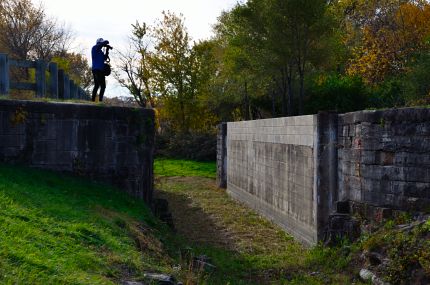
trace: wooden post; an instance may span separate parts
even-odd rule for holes
[[[85,99],[84,96],[84,92],[82,88],[80,87],[78,87],[78,95],[79,99],[84,100]]]
[[[65,75],[64,78],[64,98],[65,100],[70,99],[70,80],[68,75]]]
[[[77,97],[77,87],[75,83],[74,84],[74,80],[70,80],[70,98],[73,99],[77,99],[78,95]]]
[[[86,92],[83,88],[80,87],[79,89],[80,91],[80,98],[83,100],[89,101],[90,100]]]
[[[8,95],[9,93],[10,82],[9,81],[9,61],[8,56],[9,55],[0,53],[0,95]]]
[[[59,69],[58,72],[58,84],[59,82],[58,89],[58,98],[60,99],[64,99],[65,85],[65,73],[63,69]]]
[[[38,98],[42,98],[46,96],[46,64],[47,63],[42,60],[37,60],[36,63],[36,97]]]
[[[52,62],[50,63],[49,64],[50,80],[49,89],[50,97],[56,99],[60,98],[59,97],[59,74],[58,67],[57,63]]]

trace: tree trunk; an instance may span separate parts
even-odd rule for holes
[[[276,93],[274,88],[271,93],[272,109],[272,118],[275,118],[276,116]]]
[[[292,64],[290,64],[288,69],[287,76],[288,94],[288,116],[293,116],[294,114],[294,110],[293,106],[294,100],[293,96],[294,96],[293,92],[292,77]]]
[[[304,73],[301,73],[300,76],[300,83],[299,100],[299,115],[303,115],[304,113],[303,103],[304,99]]]
[[[247,81],[245,81],[244,88],[244,108],[245,120],[250,120],[250,107],[249,96],[248,92]]]

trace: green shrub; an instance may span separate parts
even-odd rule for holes
[[[216,134],[210,133],[179,133],[171,131],[169,131],[156,135],[156,156],[161,157],[195,160],[200,161],[215,161],[216,157]]]
[[[388,79],[377,86],[373,88],[369,99],[369,103],[370,107],[377,108],[385,108],[400,107],[405,106],[407,101],[406,98],[406,83],[400,79],[394,78],[392,79]]]
[[[311,86],[307,93],[308,94],[305,105],[307,109],[306,113],[316,113],[319,111],[336,111],[341,113],[359,110],[366,108],[367,106],[368,91],[362,79],[358,77],[352,77],[337,75],[332,75],[328,76],[320,76],[313,79],[310,85]]]

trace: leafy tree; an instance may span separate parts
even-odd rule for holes
[[[248,83],[252,84],[252,88],[243,88],[248,95],[247,89],[252,89],[253,96],[244,96],[258,102],[263,97],[270,98],[272,105],[272,116],[276,115],[277,97],[281,97],[281,115],[293,115],[297,108],[299,113],[303,113],[303,105],[305,76],[312,67],[312,63],[321,64],[322,60],[316,60],[315,54],[321,53],[330,34],[332,24],[326,1],[265,0],[250,0],[245,4],[236,6],[230,12],[223,14],[216,28],[217,37],[224,46],[224,61],[231,64],[224,64],[224,72],[235,74],[237,82],[247,87]],[[298,84],[298,108],[294,107],[295,80]],[[245,112],[245,120],[249,117]]]
[[[0,0],[0,43],[3,48],[14,57],[21,59],[43,59],[49,61],[53,57],[56,52],[65,51],[68,47],[71,41],[71,35],[70,31],[58,24],[56,20],[48,18],[42,5],[35,7],[30,0]]]
[[[356,38],[357,43],[352,46],[353,56],[347,71],[351,75],[361,75],[368,83],[375,84],[382,82],[387,78],[400,75],[406,72],[407,67],[413,56],[429,49],[428,43],[425,41],[430,34],[430,5],[424,1],[414,1],[374,0],[369,3],[366,1],[347,1],[350,5],[345,7],[348,15],[347,20],[351,30],[350,35]]]
[[[220,66],[217,76],[221,91],[231,100],[239,107],[240,118],[246,119],[255,118],[255,115],[261,112],[261,106],[252,103],[263,97],[268,97],[275,101],[274,94],[268,90],[273,90],[274,73],[278,72],[277,68],[272,65],[275,56],[269,48],[266,18],[267,3],[263,1],[251,1],[244,5],[237,5],[232,11],[223,13],[215,29],[217,34],[216,39],[220,46],[221,50],[219,62]],[[286,93],[284,97],[283,111],[286,112]],[[274,116],[276,112],[272,107],[272,115]]]
[[[68,51],[72,38],[72,33],[55,19],[47,16],[42,5],[36,6],[29,0],[0,0],[0,47],[2,52],[8,53],[14,58],[32,60],[38,59],[49,61],[57,62],[60,68],[64,69],[68,73],[72,79],[86,89],[90,87],[92,75],[87,61],[83,55]],[[27,80],[34,76],[28,69],[14,68],[11,75],[14,80]]]
[[[59,68],[64,70],[74,82],[80,86],[89,93],[91,88],[93,77],[92,72],[87,59],[82,54],[71,52],[67,52],[63,51],[54,55],[51,61],[57,63]]]
[[[306,113],[316,113],[323,110],[327,111],[348,112],[359,110],[366,108],[369,95],[369,91],[363,81],[360,77],[353,77],[338,75],[329,75],[321,74],[313,79],[308,91],[309,93],[306,104]]]
[[[292,51],[297,68],[297,72],[299,77],[299,114],[303,114],[303,105],[305,86],[304,86],[307,69],[311,56],[311,51],[318,51],[320,41],[330,28],[329,18],[327,16],[327,2],[323,0],[286,0],[285,10],[291,37]]]
[[[130,45],[126,52],[118,52],[119,66],[120,72],[114,70],[114,75],[121,86],[127,88],[138,104],[143,107],[147,106],[148,101],[150,106],[155,106],[155,100],[154,95],[155,83],[151,75],[152,71],[152,67],[149,62],[148,58],[150,54],[149,48],[150,40],[148,36],[148,28],[146,24],[137,22],[132,27],[132,34],[130,38]]]
[[[163,12],[163,19],[156,24],[150,32],[155,42],[154,46],[155,50],[148,58],[150,62],[153,78],[156,83],[156,91],[161,98],[163,106],[161,113],[169,122],[171,126],[178,129],[183,132],[189,131],[191,126],[191,115],[197,99],[196,95],[197,86],[195,69],[193,69],[196,64],[196,57],[191,47],[190,38],[184,24],[184,20],[182,16],[178,16],[170,12]]]

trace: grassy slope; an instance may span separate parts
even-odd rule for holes
[[[163,228],[156,224],[148,209],[140,202],[127,197],[110,187],[50,172],[12,166],[0,165],[0,284],[114,284],[119,281],[139,278],[145,269],[168,271],[170,267],[168,258],[162,258],[162,246],[152,234],[142,235],[142,229],[160,236],[163,233],[149,229],[150,227]],[[139,251],[137,244],[141,247],[145,247],[145,251]]]

